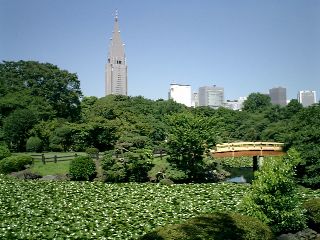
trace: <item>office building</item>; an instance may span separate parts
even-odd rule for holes
[[[302,107],[307,107],[311,105],[316,103],[316,91],[304,90],[303,91],[299,91],[298,94],[298,101],[304,106]]]
[[[277,87],[269,90],[269,95],[271,99],[271,103],[276,105],[285,106],[286,106],[287,103],[286,88],[281,87]]]
[[[199,102],[198,93],[196,92],[194,92],[192,96],[192,106],[194,107],[198,107],[199,106]]]
[[[127,67],[125,53],[124,45],[121,40],[118,21],[118,14],[116,13],[114,21],[114,29],[112,37],[110,43],[108,56],[106,65],[105,66],[105,95],[111,95],[109,94],[120,95],[127,95]]]
[[[190,85],[174,84],[170,84],[170,87],[168,95],[169,95],[169,99],[171,99],[179,103],[186,105],[187,107],[191,107],[192,105],[192,94],[191,87]]]
[[[224,88],[214,85],[212,86],[208,86],[200,87],[198,92],[199,106],[208,106],[216,109],[217,108],[222,107],[224,104]]]

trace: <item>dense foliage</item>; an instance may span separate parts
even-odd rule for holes
[[[310,199],[305,202],[304,202],[303,206],[306,210],[306,214],[308,221],[308,226],[317,231],[318,232],[320,232],[320,198],[312,198],[314,199]]]
[[[216,128],[218,128],[220,119],[196,116],[189,113],[181,113],[170,116],[168,120],[169,122],[168,151],[169,156],[168,161],[176,168],[184,173],[188,181],[203,180],[204,177],[203,172],[205,171],[204,156],[205,152],[207,151],[215,145],[217,137],[217,132]]]
[[[10,151],[6,146],[2,145],[0,145],[0,160],[7,157],[11,156],[11,152]]]
[[[27,140],[26,145],[26,151],[31,152],[41,152],[42,150],[42,142],[40,138],[38,137],[31,137]]]
[[[147,234],[142,237],[141,240],[195,240],[193,239],[202,240],[236,240],[240,239],[251,240],[270,240],[274,239],[273,233],[269,227],[258,219],[236,213],[226,213],[218,212],[212,214],[204,215],[192,218],[181,224],[169,225],[159,228],[154,231]]]
[[[70,166],[69,172],[71,180],[91,180],[95,177],[96,173],[96,166],[93,160],[88,156],[78,156],[71,161]]]
[[[252,184],[252,190],[245,199],[242,205],[246,214],[251,215],[260,219],[271,226],[275,233],[291,232],[295,232],[304,228],[306,221],[300,200],[297,194],[298,190],[294,178],[294,168],[300,161],[300,157],[295,150],[292,149],[288,151],[288,155],[282,158],[269,158],[263,165],[260,171],[255,172],[255,178]]]
[[[251,93],[245,102],[243,111],[235,111],[223,108],[213,109],[206,107],[188,108],[171,100],[163,100],[151,101],[140,96],[134,97],[125,96],[89,97],[82,98],[79,82],[76,75],[60,69],[52,64],[29,61],[0,63],[0,142],[5,141],[12,151],[22,152],[26,150],[28,139],[40,139],[43,151],[84,151],[88,148],[96,148],[101,152],[115,150],[120,157],[122,152],[133,152],[137,150],[150,149],[156,153],[169,153],[168,161],[171,165],[166,170],[166,174],[185,181],[191,181],[207,179],[202,173],[210,173],[213,166],[208,166],[203,161],[206,151],[216,143],[236,141],[273,141],[284,142],[288,150],[292,146],[301,153],[302,161],[298,167],[297,177],[300,183],[309,187],[320,188],[320,177],[318,173],[320,169],[320,105],[318,104],[305,108],[296,100],[292,100],[286,107],[271,104],[270,98],[263,94],[257,93]]]
[[[152,151],[145,149],[139,149],[121,154],[121,158],[117,158],[115,151],[110,151],[106,153],[104,158],[102,161],[102,167],[104,171],[105,179],[106,182],[145,182],[149,180],[148,175],[148,171],[150,171],[153,165],[152,162]]]
[[[20,155],[18,156],[10,156],[0,160],[0,173],[5,174],[6,174],[19,171],[25,169],[27,165],[31,165],[32,163],[32,157],[27,155]]]

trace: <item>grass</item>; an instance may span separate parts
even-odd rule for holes
[[[33,166],[30,168],[31,172],[37,173],[43,176],[50,175],[64,175],[68,173],[69,171],[70,161],[58,161],[57,163],[51,162],[44,164],[40,161],[39,160],[35,160]]]
[[[58,163],[51,162],[54,160],[52,159],[51,159],[45,164],[44,165],[38,156],[37,159],[34,161],[34,165],[30,168],[31,172],[37,173],[43,176],[50,175],[64,175],[68,173],[69,171],[70,162],[72,158],[71,157],[69,161],[59,161],[59,158],[57,162]],[[158,172],[163,170],[169,167],[169,163],[166,161],[166,157],[161,158],[159,157],[155,157],[153,161],[155,165],[149,173],[150,178],[151,177],[155,177]],[[45,153],[45,158],[51,158],[55,156],[59,157],[64,156],[69,156],[75,153],[53,152],[48,152],[50,153]],[[99,176],[103,175],[102,174],[102,169],[100,164],[97,164],[97,170],[100,175]],[[26,154],[29,155],[40,155],[40,153],[17,153],[16,155]],[[78,156],[82,155],[86,155],[86,153],[82,152],[77,152]]]
[[[14,153],[14,155],[31,155],[35,158],[34,160],[34,164],[30,167],[31,172],[36,173],[37,173],[43,176],[50,175],[64,175],[68,173],[69,171],[70,162],[73,158],[72,157],[64,159],[63,161],[60,161],[64,158],[59,158],[65,156],[69,156],[77,154],[79,156],[86,155],[86,153],[82,152],[52,152],[44,153],[44,155],[47,160],[46,159],[46,164],[43,164],[41,160],[41,153],[29,152],[25,153]],[[58,157],[57,163],[53,163],[53,159],[54,155]],[[37,155],[36,157],[34,156]]]

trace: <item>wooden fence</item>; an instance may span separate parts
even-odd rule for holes
[[[62,161],[69,161],[77,157],[78,156],[85,156],[83,155],[78,155],[77,153],[73,154],[65,155],[59,155],[47,156],[43,153],[41,154],[32,154],[31,156],[33,159],[34,160],[42,161],[43,164],[45,164],[48,162],[52,162],[56,163]],[[99,153],[97,154],[93,154],[91,157],[98,160],[100,158],[104,156],[104,153]]]
[[[46,164],[48,162],[52,162],[56,163],[62,161],[69,161],[77,157],[78,156],[85,156],[88,154],[77,154],[77,153],[66,155],[53,155],[47,156],[43,153],[41,154],[34,154],[30,155],[33,159],[33,161],[38,160],[36,161],[40,161],[44,164]],[[101,152],[97,154],[91,154],[91,157],[94,159],[98,160],[104,157],[104,153],[102,152]],[[167,155],[165,152],[161,152],[159,153],[154,153],[153,157],[159,157],[161,158]]]

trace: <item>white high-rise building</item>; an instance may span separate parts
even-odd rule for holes
[[[214,85],[212,86],[208,86],[200,87],[199,90],[198,94],[199,102],[199,106],[208,106],[214,108],[218,108],[223,106],[224,104],[224,88]]]
[[[196,92],[194,92],[192,96],[192,106],[194,107],[198,107],[199,106],[199,102],[198,93]]]
[[[300,103],[304,106],[302,107],[307,107],[311,105],[316,103],[316,91],[304,90],[303,91],[299,91],[298,94],[298,99],[299,103]]]
[[[186,105],[187,107],[191,107],[192,105],[192,94],[191,87],[190,85],[174,84],[170,84],[170,87],[168,95],[169,95],[169,99],[171,99],[178,103],[180,103]]]
[[[109,94],[120,95],[127,95],[127,69],[124,45],[122,42],[120,35],[118,20],[118,15],[116,11],[114,26],[114,31],[110,43],[108,57],[107,62],[105,68],[105,95],[111,95]]]

